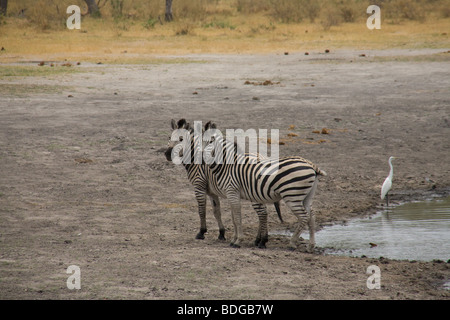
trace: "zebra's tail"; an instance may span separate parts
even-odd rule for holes
[[[282,223],[284,222],[281,215],[280,207],[280,203],[278,202],[274,202],[274,205],[275,207],[279,218]]]
[[[317,175],[320,175],[327,176],[327,173],[323,170],[320,169],[317,165],[310,161],[301,157],[296,157],[299,159],[303,162],[304,162],[312,166],[313,170],[315,171]]]

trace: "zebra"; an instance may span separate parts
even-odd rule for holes
[[[209,168],[206,164],[195,164],[195,152],[190,152],[190,159],[189,163],[184,163],[188,161],[182,161],[186,170],[189,181],[194,187],[194,191],[198,206],[198,211],[200,219],[200,230],[195,238],[198,239],[205,239],[204,235],[207,231],[206,220],[206,196],[208,196],[212,205],[214,215],[219,227],[219,240],[225,240],[225,229],[221,217],[220,202],[219,197],[225,198],[226,194],[220,189],[214,176]],[[185,119],[181,119],[177,122],[172,119],[171,124],[172,130],[183,129],[190,134],[190,151],[196,150],[195,142],[193,138],[194,131],[190,124]],[[165,152],[165,156],[168,161],[172,161],[172,150],[186,137],[174,135],[169,141],[168,146]],[[203,131],[217,128],[216,124],[210,121],[205,124]],[[256,209],[259,216],[264,215],[263,219],[268,214],[256,204],[254,204],[255,211]],[[279,202],[275,202],[274,205],[281,223],[283,222],[280,209]],[[249,157],[262,158],[259,154],[247,154]],[[189,157],[189,154],[184,156]]]
[[[297,218],[297,225],[289,243],[289,248],[293,250],[297,248],[297,241],[306,223],[309,222],[310,241],[307,251],[312,252],[315,245],[315,219],[314,214],[311,210],[311,205],[318,183],[317,175],[326,175],[326,172],[308,160],[301,157],[287,157],[281,158],[276,161],[269,159],[264,159],[254,162],[250,157],[238,152],[231,142],[216,134],[212,133],[209,140],[207,136],[204,151],[205,159],[211,171],[215,175],[220,189],[224,191],[231,205],[234,228],[234,237],[230,245],[234,247],[239,247],[243,237],[241,218],[241,199],[249,200],[256,204],[254,208],[261,215],[260,222],[260,228],[258,237],[263,247],[268,240],[267,221],[264,210],[264,204],[283,200]],[[218,161],[216,154],[223,156],[222,161]]]

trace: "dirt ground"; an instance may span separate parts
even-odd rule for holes
[[[423,262],[322,255],[319,247],[313,255],[302,249],[288,251],[288,237],[271,236],[265,250],[252,247],[258,221],[249,203],[243,202],[244,243],[241,249],[230,248],[228,241],[234,234],[227,200],[222,200],[222,217],[227,229],[225,242],[218,240],[218,227],[209,206],[207,214],[208,232],[205,240],[195,240],[199,225],[196,202],[183,168],[167,161],[162,153],[170,135],[170,119],[214,120],[220,128],[280,129],[280,155],[300,155],[318,164],[329,175],[321,178],[313,205],[319,227],[375,212],[383,203],[379,198],[380,187],[389,170],[387,161],[390,155],[397,156],[391,201],[395,203],[422,198],[433,194],[449,195],[450,185],[449,138],[450,134],[450,70],[448,61],[434,61],[433,54],[446,51],[441,49],[424,50],[341,51],[261,55],[188,55],[174,63],[160,63],[152,65],[102,65],[82,63],[76,67],[84,72],[67,75],[0,79],[0,84],[18,88],[0,97],[0,299],[449,299],[450,293],[443,285],[450,280],[449,262],[445,261]],[[269,230],[289,229],[296,220],[282,203],[284,223],[280,223],[272,206],[269,215]],[[72,265],[80,266],[81,290],[68,290],[66,269]],[[381,270],[381,289],[368,289],[366,269],[373,264]],[[56,87],[55,91],[26,91],[27,89]],[[259,85],[268,79],[273,83]]]

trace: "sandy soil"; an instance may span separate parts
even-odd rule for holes
[[[78,68],[87,71],[67,76],[33,77],[0,80],[2,84],[59,86],[58,92],[7,94],[0,97],[0,299],[448,299],[450,294],[442,285],[450,279],[449,262],[423,262],[326,256],[319,251],[311,255],[302,249],[287,251],[288,237],[271,236],[265,250],[252,247],[258,221],[249,203],[243,203],[245,240],[241,249],[230,248],[227,242],[217,240],[218,228],[209,206],[207,217],[209,230],[205,240],[195,240],[199,225],[196,202],[183,168],[166,161],[162,152],[170,134],[170,119],[215,120],[221,128],[247,128],[278,129],[285,144],[280,146],[280,155],[301,155],[317,164],[329,174],[322,178],[313,204],[319,226],[373,213],[380,206],[379,189],[389,169],[387,161],[390,155],[398,156],[391,199],[396,202],[423,198],[431,193],[448,194],[450,183],[449,143],[450,129],[450,83],[448,62],[414,61],[404,62],[386,59],[378,63],[374,57],[427,55],[448,50],[341,51],[328,53],[253,55],[191,55],[182,63],[147,65],[99,65],[82,63]],[[279,222],[272,207],[269,216],[270,231],[290,228],[295,220],[283,203],[281,208],[285,222]],[[371,290],[366,287],[366,268],[375,264],[381,269],[381,290]],[[81,271],[81,290],[69,290],[66,285],[69,265],[78,265]],[[232,236],[232,226],[228,204],[222,199],[222,214],[229,240]],[[260,82],[271,80],[273,85],[249,85],[244,82]],[[328,134],[312,133],[323,128],[328,128]]]

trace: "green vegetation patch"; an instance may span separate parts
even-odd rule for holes
[[[25,97],[29,96],[33,94],[47,94],[62,93],[63,91],[71,89],[70,87],[57,85],[48,85],[26,84],[6,84],[2,83],[0,86],[0,96],[6,96]]]
[[[45,76],[49,76],[69,74],[83,72],[82,70],[76,68],[65,63],[65,66],[62,66],[56,63],[52,64],[54,65],[52,68],[51,63],[45,63],[41,67],[38,62],[35,66],[8,65],[0,65],[0,80],[9,77],[22,77]]]

